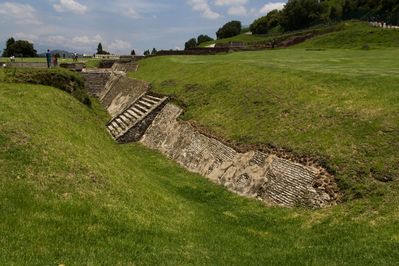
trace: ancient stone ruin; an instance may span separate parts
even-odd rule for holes
[[[272,152],[268,153],[255,150],[243,153],[238,152],[215,138],[207,136],[199,131],[188,122],[179,120],[182,109],[174,104],[168,103],[168,97],[151,92],[146,82],[126,77],[126,71],[138,69],[133,64],[128,67],[115,64],[112,69],[85,71],[81,74],[86,78],[86,89],[93,95],[99,98],[101,102],[113,118],[105,125],[111,136],[119,143],[138,141],[150,148],[158,150],[190,171],[200,174],[238,194],[258,199],[268,204],[290,207],[304,207],[317,208],[329,206],[336,204],[338,198],[336,185],[332,176],[322,167],[316,164],[305,165],[295,161],[282,158]]]

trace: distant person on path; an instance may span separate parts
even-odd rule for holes
[[[49,69],[51,67],[51,63],[52,57],[50,50],[48,49],[46,53],[47,65]]]
[[[75,51],[74,56],[73,60],[74,59],[73,61],[77,62],[78,60],[78,55]]]
[[[54,54],[53,57],[53,66],[56,67],[58,66],[58,54]]]

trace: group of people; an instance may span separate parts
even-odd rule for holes
[[[57,67],[58,65],[58,55],[56,54],[52,54],[50,50],[47,50],[46,55],[47,63],[47,67],[49,68],[53,67]]]
[[[58,62],[59,54],[52,54],[50,50],[48,49],[46,53],[47,65],[48,68],[55,67],[59,66],[58,65]],[[76,53],[74,53],[73,57],[73,61],[76,62],[78,61],[78,54]],[[65,54],[64,57],[65,59]]]

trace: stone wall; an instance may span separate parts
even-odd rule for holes
[[[98,70],[85,70],[81,72],[81,74],[83,78],[85,83],[85,87],[89,94],[91,95],[99,98],[101,94],[104,90],[107,83],[111,75],[111,72],[106,70],[100,70],[96,69]]]
[[[198,132],[188,123],[176,120],[183,110],[172,104],[167,104],[154,120],[140,141],[145,145],[160,151],[189,170],[207,177],[214,182],[222,185],[230,190],[243,195],[259,199],[267,203],[291,207],[302,206],[315,208],[327,206],[333,204],[336,200],[334,196],[329,194],[323,186],[316,185],[321,177],[319,169],[305,166],[268,154],[255,151],[244,153],[239,153],[215,139],[206,136]]]
[[[149,84],[143,81],[138,80],[126,77],[125,73],[117,72],[112,72],[111,76],[104,89],[100,96],[100,100],[112,117],[114,117],[124,110],[134,102],[142,95],[149,90]]]

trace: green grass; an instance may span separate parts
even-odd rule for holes
[[[364,47],[371,49],[393,47],[399,47],[399,29],[386,29],[371,27],[367,22],[345,22],[342,30],[325,35],[316,37],[298,46],[300,47],[315,48],[351,48],[360,49]]]
[[[302,48],[331,48],[360,49],[364,47],[365,45],[372,49],[392,47],[399,47],[399,30],[395,29],[385,29],[372,27],[367,22],[351,21],[346,21],[335,25],[317,26],[313,28],[300,30],[299,31],[284,33],[273,33],[262,35],[249,35],[243,34],[233,37],[214,41],[201,44],[201,48],[214,43],[243,42],[249,44],[271,42],[273,39],[282,40],[289,38],[296,35],[304,35],[311,32],[322,33],[329,30],[335,29],[335,31],[331,33],[322,34],[309,40],[304,43],[296,46]]]
[[[399,259],[399,226],[398,183],[388,186],[392,193],[351,202],[329,209],[311,211],[300,209],[267,208],[258,202],[237,196],[199,176],[187,172],[161,155],[138,144],[116,145],[103,126],[109,118],[96,101],[90,110],[65,92],[49,87],[34,85],[0,83],[0,188],[0,265],[191,265],[395,265]],[[179,61],[186,69],[190,66],[200,66],[199,61],[204,58],[181,58],[163,58],[167,64],[175,68],[174,62]],[[242,98],[245,108],[251,108],[252,104],[245,105],[246,99],[254,92],[244,84],[254,77],[250,75],[242,83],[247,92]],[[217,90],[222,94],[237,87],[223,87],[221,82]],[[157,58],[143,62],[144,73]],[[267,97],[272,102],[277,95],[269,88]],[[233,67],[226,56],[229,71]],[[328,89],[320,89],[328,98]],[[204,76],[207,83],[211,69]],[[263,93],[259,91],[259,100],[263,100]],[[188,77],[183,68],[181,76]],[[194,100],[200,100],[196,91]],[[286,97],[283,91],[280,97]]]
[[[294,36],[301,35],[305,35],[311,33],[323,34],[324,32],[334,30],[340,30],[342,27],[342,23],[339,23],[335,25],[321,25],[315,26],[311,28],[288,32],[283,33],[279,32],[271,32],[267,34],[250,35],[243,33],[239,35],[233,37],[221,39],[200,44],[200,47],[204,47],[208,46],[212,44],[226,44],[232,42],[242,42],[248,44],[264,43],[268,43],[274,40],[284,40]]]
[[[362,197],[369,193],[382,193],[387,185],[374,180],[398,179],[399,173],[399,60],[399,50],[343,50],[309,51],[301,49],[286,49],[270,51],[248,52],[214,56],[187,56],[157,57],[141,61],[139,71],[129,75],[151,82],[155,91],[176,97],[186,109],[183,119],[196,121],[222,136],[238,143],[249,144],[262,143],[285,148],[301,155],[309,155],[324,159],[330,167],[336,171],[336,176],[347,198]]]

